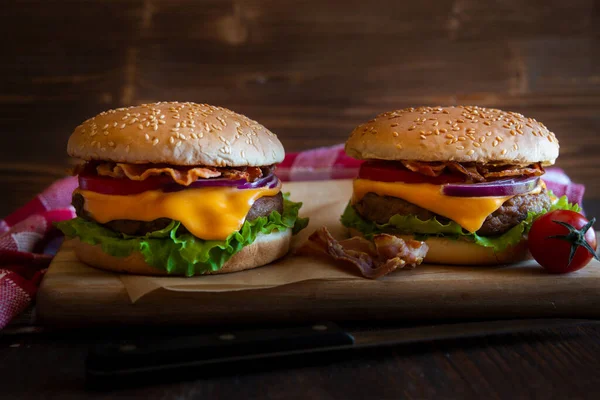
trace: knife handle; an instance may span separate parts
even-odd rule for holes
[[[354,338],[331,322],[303,326],[269,329],[226,331],[217,333],[182,336],[139,337],[132,340],[119,340],[95,345],[90,348],[86,362],[86,376],[89,384],[93,387],[102,387],[120,380],[130,380],[134,377],[143,378],[158,374],[163,376],[170,371],[222,367],[230,367],[234,364],[267,358],[332,349],[354,344]]]

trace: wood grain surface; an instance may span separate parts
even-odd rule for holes
[[[78,1],[8,0],[0,8],[0,219],[59,177],[70,164],[65,152],[67,138],[77,124],[105,109],[155,100],[186,100],[223,105],[257,119],[279,135],[288,152],[342,142],[354,126],[382,111],[414,105],[478,104],[517,111],[540,120],[556,133],[562,146],[558,163],[573,179],[586,185],[585,208],[589,215],[600,215],[600,184],[597,175],[600,164],[600,7],[597,0],[424,0],[420,1],[298,0],[102,0]],[[52,336],[0,336],[0,373],[3,398],[224,398],[233,397],[277,399],[304,398],[494,398],[596,399],[600,382],[600,329],[591,327],[550,330],[492,338],[462,340],[372,351],[317,366],[286,366],[265,372],[249,371],[229,377],[203,377],[192,382],[105,394],[84,392],[83,367],[86,346],[109,335],[120,335],[122,326],[107,332],[62,333]]]

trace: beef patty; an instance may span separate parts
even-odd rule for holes
[[[172,220],[168,218],[160,218],[155,220],[146,222],[133,220],[114,220],[102,225],[114,231],[123,233],[129,235],[144,235],[149,232],[163,229],[169,225]],[[262,197],[256,200],[246,216],[246,221],[251,221],[262,216],[267,216],[273,211],[283,212],[283,197],[280,191],[276,196]],[[84,208],[84,204],[85,200],[81,194],[73,194],[72,203],[78,216],[94,222],[94,220]],[[187,231],[182,225],[179,230]]]
[[[515,196],[508,200],[497,210],[488,216],[477,234],[483,236],[490,236],[502,234],[525,219],[529,210],[535,213],[550,208],[551,202],[547,193],[544,191],[538,194]],[[365,195],[354,207],[360,215],[366,219],[382,224],[387,223],[392,216],[397,214],[404,215],[414,215],[423,220],[434,218],[443,223],[447,223],[449,219],[401,199],[388,196],[380,196],[371,192]]]

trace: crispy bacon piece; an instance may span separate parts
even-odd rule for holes
[[[443,162],[432,162],[410,161],[402,160],[401,162],[408,170],[428,176],[436,177],[441,175],[446,168],[452,171],[465,175],[470,182],[482,182],[495,179],[514,176],[540,176],[544,174],[544,170],[540,163],[536,163],[529,165],[496,165],[473,163],[461,163],[453,161]]]
[[[187,186],[199,179],[219,178],[232,179],[245,179],[250,182],[257,180],[275,168],[268,166],[260,167],[221,168],[211,167],[155,165],[146,164],[106,163],[88,163],[84,165],[75,167],[74,174],[91,174],[96,173],[100,176],[106,176],[116,178],[127,178],[132,180],[141,181],[146,179],[151,176],[164,175],[168,175],[178,184]]]
[[[433,162],[407,161],[403,160],[402,163],[406,168],[414,172],[417,172],[427,176],[437,177],[443,172],[446,167],[446,164],[442,162],[437,163]]]
[[[229,179],[245,179],[250,182],[251,182],[262,177],[263,175],[261,168],[257,167],[242,167],[238,169],[229,168],[225,169],[220,169],[221,174],[222,172],[222,177]]]
[[[536,163],[529,166],[522,167],[518,166],[503,165],[499,166],[494,166],[482,165],[480,168],[482,175],[486,178],[502,178],[512,176],[540,176],[544,174],[544,170],[540,163]]]
[[[458,172],[465,175],[472,181],[477,182],[481,182],[485,181],[485,177],[480,174],[476,166],[470,166],[466,167],[458,162],[448,162],[447,165],[452,171]]]
[[[397,269],[412,269],[422,262],[429,248],[424,242],[413,240],[405,241],[395,236],[386,234],[374,235],[373,242],[361,237],[353,237],[346,240],[338,241],[332,237],[326,227],[321,227],[313,233],[299,251],[308,253],[312,250],[327,254],[335,259],[355,268],[366,278],[375,279],[384,276]]]
[[[96,166],[97,173],[101,176],[107,176],[115,178],[122,178],[126,177],[131,180],[142,181],[151,176],[162,175],[170,175],[174,182],[186,186],[201,178],[205,179],[210,178],[220,177],[221,173],[217,169],[209,167],[178,167],[176,168],[164,166],[156,167],[151,167],[141,164],[130,164],[120,163],[112,164],[107,163]]]

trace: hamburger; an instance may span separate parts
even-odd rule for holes
[[[306,226],[307,220],[297,217],[301,204],[290,201],[281,191],[281,184],[274,172],[276,165],[284,159],[284,149],[277,136],[255,121],[224,108],[192,103],[164,102],[107,111],[89,119],[75,129],[68,142],[67,150],[70,156],[84,161],[74,169],[80,184],[72,195],[77,217],[57,225],[67,237],[73,239],[76,256],[85,263],[98,268],[125,273],[155,275],[182,275],[186,276],[234,272],[261,266],[285,255],[289,249],[291,235]]]
[[[358,177],[353,183],[353,195],[341,218],[341,222],[352,234],[368,237],[382,233],[392,234],[400,238],[422,240],[430,247],[423,262],[465,265],[499,264],[519,261],[528,257],[526,236],[534,218],[553,209],[578,209],[577,205],[570,205],[565,197],[558,199],[546,187],[543,180],[544,168],[554,164],[559,152],[559,141],[542,123],[517,113],[472,106],[428,107],[410,108],[383,113],[372,120],[357,127],[352,133],[345,146],[346,153],[352,157],[363,160]]]

